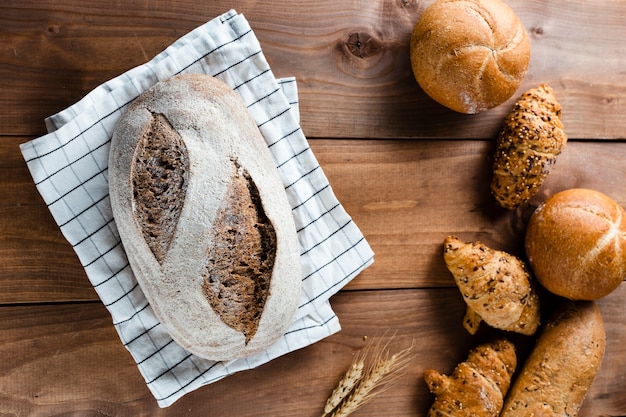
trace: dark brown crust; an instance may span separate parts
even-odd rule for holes
[[[218,212],[212,231],[213,235],[213,244],[207,249],[207,263],[203,272],[205,295],[214,310],[225,324],[243,333],[248,341],[253,337],[257,330],[269,291],[272,271],[276,255],[276,234],[272,224],[264,213],[258,191],[254,183],[246,171],[235,164],[234,173],[227,193]]]
[[[158,262],[162,263],[172,241],[184,203],[188,181],[189,169],[189,159],[186,147],[181,137],[162,114],[153,114],[150,123],[137,143],[131,168],[131,183],[134,203],[133,208],[136,220],[142,231],[145,240]]]

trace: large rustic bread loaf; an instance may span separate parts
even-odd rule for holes
[[[530,43],[524,26],[510,7],[500,0],[437,0],[426,9],[414,27],[410,47],[411,64],[415,78],[424,91],[437,102],[457,112],[471,114],[480,112],[501,104],[513,95],[523,80],[530,61]]]
[[[538,281],[551,292],[570,299],[593,300],[603,297],[613,291],[626,277],[626,212],[618,203],[606,195],[597,191],[588,189],[570,189],[554,194],[535,210],[527,226],[525,244],[529,263]]]
[[[132,103],[117,123],[112,140],[109,163],[110,196],[115,221],[132,269],[154,312],[177,342],[192,353],[213,360],[227,360],[248,356],[266,348],[284,334],[292,322],[299,302],[301,279],[298,243],[291,209],[274,163],[263,138],[239,96],[224,83],[207,75],[181,75],[155,85]]]
[[[603,321],[599,308],[593,301],[575,301],[565,300],[557,309],[546,323],[532,351],[515,380],[506,398],[500,417],[555,416],[565,416],[576,417],[601,364],[605,349],[605,333]]]

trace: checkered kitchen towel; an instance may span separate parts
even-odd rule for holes
[[[273,75],[252,30],[244,17],[232,10],[188,33],[150,61],[99,86],[76,104],[45,121],[50,133],[22,145],[21,150],[35,183],[64,235],[73,247],[98,295],[109,311],[120,339],[131,354],[160,407],[167,407],[187,393],[236,372],[256,367],[277,357],[316,342],[340,330],[338,320],[331,308],[329,298],[373,262],[373,252],[361,233],[336,198],[299,125],[296,79],[290,78],[277,80]],[[303,292],[296,320],[282,339],[262,353],[248,358],[226,362],[208,361],[192,355],[176,344],[155,317],[130,268],[113,219],[108,194],[107,167],[110,139],[117,120],[131,100],[157,82],[183,72],[208,73],[223,80],[239,93],[258,125],[272,153],[289,198],[298,232],[303,272]]]

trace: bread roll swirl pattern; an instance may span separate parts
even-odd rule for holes
[[[615,200],[600,192],[589,189],[573,188],[556,193],[539,206],[531,217],[526,230],[525,247],[529,262],[538,281],[551,292],[566,298],[578,300],[595,300],[607,295],[620,285],[626,277],[626,212]]]
[[[410,47],[411,64],[415,78],[424,91],[437,102],[457,112],[471,114],[480,112],[499,105],[512,96],[522,82],[530,61],[530,43],[524,27],[511,8],[500,0],[437,0],[425,10],[413,30]]]

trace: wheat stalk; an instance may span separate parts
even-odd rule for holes
[[[340,380],[335,388],[332,392],[327,401],[324,408],[324,413],[322,417],[326,416],[334,410],[339,404],[355,387],[362,377],[365,364],[365,362],[362,354],[357,354],[354,359],[350,367]]]
[[[370,363],[362,377],[355,381],[354,377],[358,373],[352,371],[354,366],[360,359],[354,361],[353,364],[341,380],[327,401],[323,416],[324,417],[330,414],[330,417],[346,417],[371,400],[374,396],[374,391],[380,392],[384,388],[386,388],[401,375],[401,371],[408,365],[412,346],[395,354],[390,356],[388,348],[388,344],[383,346],[377,345],[374,360]],[[337,391],[341,394],[334,397],[335,391]],[[348,383],[352,385],[352,388],[348,389]],[[362,356],[366,356],[365,352]]]

